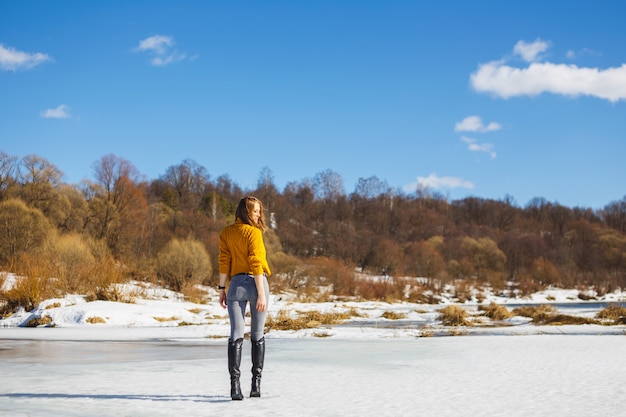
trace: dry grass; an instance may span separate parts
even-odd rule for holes
[[[27,322],[25,326],[28,327],[38,327],[43,326],[48,327],[50,326],[52,322],[52,318],[48,316],[42,316],[40,317],[36,317],[31,319]]]
[[[287,310],[281,310],[274,316],[268,315],[266,322],[266,332],[273,330],[297,330],[317,328],[323,325],[331,325],[338,324],[350,318],[349,313],[339,313],[333,312],[327,313],[323,313],[316,311],[298,312],[296,317],[292,317]]]
[[[197,304],[205,304],[207,301],[208,295],[206,291],[196,285],[183,285],[181,292],[183,295],[185,300]]]
[[[426,326],[422,328],[421,328],[419,333],[419,337],[431,337],[435,336],[436,332],[435,331],[432,327]]]
[[[616,325],[625,324],[626,322],[626,307],[622,306],[615,305],[611,305],[597,313],[596,318],[602,320],[612,320],[612,324]]]
[[[547,305],[542,305],[538,306],[525,306],[513,310],[513,313],[517,315],[531,318],[533,323],[540,325],[569,325],[592,324],[602,324],[597,320],[584,317],[571,316],[571,315],[558,314],[554,307]]]
[[[535,324],[556,325],[569,325],[592,324],[601,324],[598,320],[590,318],[573,316],[561,314],[557,314],[551,317],[546,317],[543,322],[538,322]]]
[[[440,316],[439,318],[444,326],[470,326],[473,324],[467,319],[468,313],[464,309],[455,305],[451,305],[439,310]]]
[[[492,320],[499,321],[505,320],[514,316],[515,315],[505,307],[494,303],[491,303],[489,306],[485,307],[481,305],[479,309],[484,311],[484,315]]]
[[[14,286],[7,291],[0,292],[0,301],[2,305],[2,315],[6,315],[14,312],[17,308],[22,307],[27,311],[32,311],[42,301],[46,299],[52,298],[58,295],[53,281],[49,277],[45,270],[35,257],[27,256],[23,256],[21,267],[17,272],[17,277]]]
[[[86,323],[87,322],[91,324],[106,324],[106,320],[103,318],[98,316],[94,316],[86,319]]]
[[[347,312],[344,314],[346,314],[350,317],[367,317],[367,315],[365,314],[360,312],[356,307],[352,306],[351,306]]]
[[[392,311],[386,311],[382,313],[381,317],[386,319],[393,320],[397,320],[402,319],[407,317],[407,315],[403,313],[400,313]]]
[[[170,317],[153,317],[153,319],[159,322],[164,322],[175,321],[179,320],[179,318],[174,316]]]
[[[383,301],[393,303],[404,299],[404,293],[405,283],[399,278],[390,277],[388,280],[360,280],[356,281],[356,294],[363,300],[372,300]]]
[[[547,305],[540,305],[538,306],[525,306],[517,308],[513,310],[513,314],[520,316],[531,318],[535,322],[539,323],[556,314],[556,310],[554,307]]]

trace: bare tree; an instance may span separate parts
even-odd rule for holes
[[[274,210],[274,206],[276,198],[277,198],[278,192],[274,183],[274,177],[273,173],[269,167],[263,167],[259,175],[256,193],[258,198],[260,198],[263,202],[265,207],[267,211],[270,215]]]
[[[316,199],[326,201],[334,202],[341,196],[345,196],[345,191],[342,178],[339,174],[329,169],[318,173],[314,179],[314,187]]]
[[[390,193],[391,190],[386,181],[382,181],[375,176],[373,176],[366,179],[360,177],[355,188],[355,194],[363,198],[370,199],[375,198],[381,195]]]
[[[88,202],[91,214],[91,225],[96,238],[106,240],[113,253],[119,255],[130,249],[131,242],[141,242],[147,230],[147,221],[149,217],[149,211],[147,201],[144,194],[138,186],[141,176],[135,166],[128,161],[111,154],[104,157],[94,165],[95,175],[98,183],[94,185],[94,197]]]
[[[181,164],[167,168],[165,175],[161,179],[173,188],[178,198],[181,208],[193,208],[197,206],[210,178],[206,169],[192,160],[186,159]]]
[[[59,191],[63,174],[61,170],[49,161],[34,154],[26,155],[22,160],[22,165],[24,170],[21,176],[21,198],[31,206],[39,209],[49,218],[58,225],[69,208],[69,203]]]
[[[620,201],[616,201],[612,202],[606,206],[604,208],[601,212],[601,216],[607,225],[623,233],[626,233],[626,195]]]
[[[26,170],[23,174],[23,181],[33,183],[49,183],[54,186],[60,185],[63,174],[61,170],[47,160],[34,154],[26,155],[22,160],[22,164]]]
[[[19,174],[18,158],[15,156],[11,156],[0,150],[0,200],[4,199],[8,197],[9,189],[17,183]]]

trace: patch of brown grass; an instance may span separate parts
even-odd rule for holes
[[[440,315],[439,317],[442,322],[443,326],[470,326],[473,324],[467,319],[468,313],[464,309],[455,305],[451,305],[439,310]]]
[[[181,292],[184,296],[184,299],[190,302],[197,304],[205,304],[207,301],[207,292],[201,288],[196,285],[183,285]]]
[[[103,318],[98,316],[94,316],[86,319],[86,323],[87,322],[91,324],[106,324],[106,320]]]
[[[340,323],[350,318],[349,313],[336,313],[332,312],[328,313],[323,313],[316,311],[298,312],[296,317],[292,317],[287,310],[280,310],[276,316],[268,315],[266,322],[266,332],[273,330],[298,330],[316,328],[325,325],[331,325]]]
[[[406,314],[392,311],[386,311],[382,313],[381,317],[386,319],[393,320],[397,320],[402,319],[407,317]]]
[[[435,336],[435,330],[432,328],[428,326],[424,326],[426,327],[421,328],[419,332],[419,337],[431,337]]]
[[[626,307],[612,304],[605,308],[596,314],[596,318],[603,320],[612,320],[614,325],[623,324],[626,322]]]
[[[515,315],[506,308],[506,307],[499,305],[495,303],[491,303],[490,305],[486,307],[481,305],[479,309],[484,311],[484,315],[489,318],[493,320],[498,321],[504,320],[510,318]]]
[[[153,317],[153,319],[159,322],[177,321],[180,318],[173,316],[171,317]]]
[[[517,315],[531,318],[533,323],[540,325],[568,325],[591,324],[600,324],[599,320],[584,317],[580,317],[562,314],[558,314],[554,307],[547,305],[542,305],[538,306],[525,306],[513,310],[513,313]]]
[[[537,324],[554,325],[569,325],[592,324],[600,324],[599,321],[591,318],[581,317],[574,316],[561,314],[557,314],[550,317],[545,317],[542,322],[537,322]]]
[[[349,317],[366,317],[366,315],[360,312],[356,307],[352,306],[346,313]]]
[[[28,327],[37,327],[44,326],[49,327],[52,322],[52,318],[44,315],[45,316],[37,317],[33,318],[28,321],[25,326]]]
[[[517,308],[513,310],[513,314],[520,316],[531,318],[533,322],[539,323],[543,322],[556,314],[556,310],[554,307],[547,305],[541,305],[537,306],[525,306]]]

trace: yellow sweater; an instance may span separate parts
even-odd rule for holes
[[[219,264],[219,272],[227,274],[229,278],[240,273],[246,273],[254,275],[259,275],[265,273],[268,277],[271,273],[266,257],[266,250],[264,244],[261,230],[256,227],[244,223],[238,218],[235,223],[225,227],[220,234],[218,262]]]

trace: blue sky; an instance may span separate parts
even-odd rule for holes
[[[190,159],[205,167],[213,179],[225,173],[242,188],[255,188],[262,169],[268,166],[280,191],[288,182],[299,182],[329,169],[342,177],[346,193],[352,193],[359,178],[376,177],[409,194],[421,186],[453,200],[470,196],[499,200],[508,196],[521,207],[537,196],[571,207],[601,208],[626,196],[626,24],[626,2],[606,1],[342,1],[40,1],[0,1],[0,151],[19,158],[35,153],[61,168],[69,184],[93,178],[93,165],[108,153],[131,161],[147,179],[158,179],[169,167]]]

